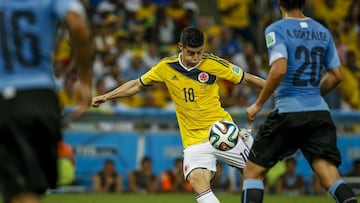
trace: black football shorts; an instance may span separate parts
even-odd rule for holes
[[[6,202],[14,195],[22,191],[34,192],[40,194],[45,192],[47,188],[55,188],[57,179],[57,143],[61,137],[61,115],[57,97],[53,91],[49,90],[28,90],[17,92],[14,98],[5,98],[0,94],[0,185],[0,193],[2,193]]]
[[[337,139],[336,128],[331,117],[330,112],[326,111],[297,112],[291,113],[280,113],[276,110],[269,114],[263,124],[261,125],[257,134],[249,156],[249,160],[263,167],[268,168],[272,167],[279,161],[286,157],[291,155],[300,149],[311,166],[312,159],[313,160],[320,157],[332,162],[338,167],[341,163],[340,153],[337,146]]]

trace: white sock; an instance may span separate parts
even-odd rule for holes
[[[196,199],[198,203],[220,203],[220,202],[216,196],[214,194],[211,189],[208,190],[203,192],[196,196]]]

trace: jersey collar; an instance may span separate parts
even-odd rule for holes
[[[202,61],[198,61],[200,62],[194,66],[189,68],[184,65],[181,60],[181,51],[179,54],[179,63],[183,69],[187,70],[185,71],[190,71],[198,67]]]

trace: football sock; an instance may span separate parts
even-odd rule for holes
[[[264,192],[264,188],[263,181],[255,179],[246,179],[248,180],[244,180],[242,193],[241,200],[242,203],[262,203],[263,199]]]
[[[328,190],[328,191],[335,200],[339,203],[357,203],[357,201],[356,197],[354,193],[350,187],[346,185],[342,179],[338,179]]]
[[[220,203],[220,202],[214,194],[210,188],[209,190],[207,190],[201,193],[196,196],[196,199],[198,203]]]

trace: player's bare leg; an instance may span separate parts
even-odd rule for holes
[[[347,186],[343,180],[341,178],[337,168],[333,163],[321,158],[316,159],[312,161],[312,166],[315,172],[318,176],[320,179],[320,181],[323,186],[337,202],[357,203],[357,201],[356,197],[354,193],[349,186]]]
[[[197,202],[200,203],[218,203],[220,202],[217,198],[212,191],[210,187],[210,183],[212,175],[212,172],[206,169],[194,169],[189,175],[187,179],[190,183],[196,195]]]
[[[243,186],[241,200],[242,203],[247,203],[252,202],[259,203],[263,202],[264,188],[263,180],[268,170],[267,169],[256,164],[248,160],[245,168],[243,171]]]

